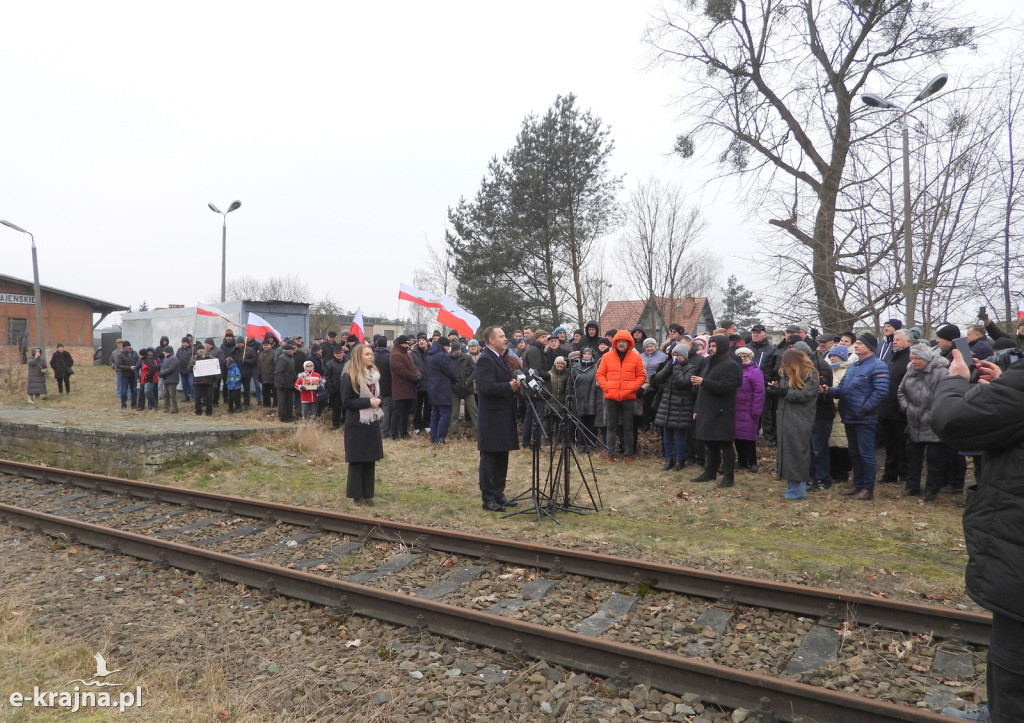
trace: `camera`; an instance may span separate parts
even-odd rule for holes
[[[1017,362],[1024,360],[1024,351],[1017,347],[1012,348],[1003,349],[986,360],[997,365],[1001,370],[1005,371]]]

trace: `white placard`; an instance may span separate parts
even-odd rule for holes
[[[218,359],[196,359],[193,371],[194,377],[220,376],[221,372],[220,363]]]

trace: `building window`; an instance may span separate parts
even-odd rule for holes
[[[7,322],[8,332],[8,337],[7,344],[11,346],[19,346],[22,342],[22,337],[27,333],[27,319],[19,318],[8,318]]]

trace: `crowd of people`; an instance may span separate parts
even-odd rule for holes
[[[803,500],[809,491],[825,491],[836,483],[852,483],[842,493],[854,500],[872,500],[877,476],[876,446],[885,450],[881,482],[902,483],[902,495],[934,502],[941,490],[962,491],[968,460],[939,439],[931,427],[931,409],[937,383],[945,375],[960,328],[943,323],[930,343],[896,319],[886,321],[881,340],[869,333],[833,335],[815,332],[805,323],[790,324],[778,344],[769,340],[765,326],[757,324],[743,337],[730,321],[708,334],[689,335],[678,323],[670,326],[665,340],[654,339],[641,327],[600,332],[594,320],[572,333],[562,326],[550,333],[528,324],[513,332],[501,354],[512,372],[534,381],[513,400],[519,444],[529,448],[558,433],[558,421],[573,418],[572,440],[585,452],[599,452],[604,460],[634,463],[640,431],[657,430],[664,471],[680,471],[691,464],[702,469],[691,481],[733,487],[737,472],[758,472],[758,440],[777,449],[774,473],[786,483],[785,500]],[[117,394],[123,408],[147,409],[178,413],[178,391],[197,415],[210,415],[223,397],[229,415],[250,408],[253,399],[284,423],[330,416],[332,428],[341,428],[353,390],[349,364],[356,349],[372,361],[381,435],[397,442],[424,433],[434,445],[444,445],[451,435],[476,436],[478,404],[477,365],[487,344],[452,332],[398,336],[390,346],[382,335],[362,345],[353,334],[341,339],[334,331],[306,346],[301,337],[237,340],[229,328],[219,345],[211,337],[198,344],[187,334],[175,350],[164,336],[157,346],[136,352],[126,340],[120,341],[111,362],[117,373]],[[975,358],[985,359],[1024,340],[1024,323],[1013,340],[992,324],[969,326],[965,337]],[[50,367],[71,370],[70,356],[58,349]],[[973,458],[976,475],[982,460]]]

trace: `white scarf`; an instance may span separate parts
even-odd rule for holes
[[[379,396],[379,388],[380,372],[374,367],[369,367],[360,381],[359,397],[369,399]],[[367,407],[359,410],[359,419],[361,424],[370,424],[383,418],[383,411],[379,408]],[[374,387],[372,393],[370,387]]]

